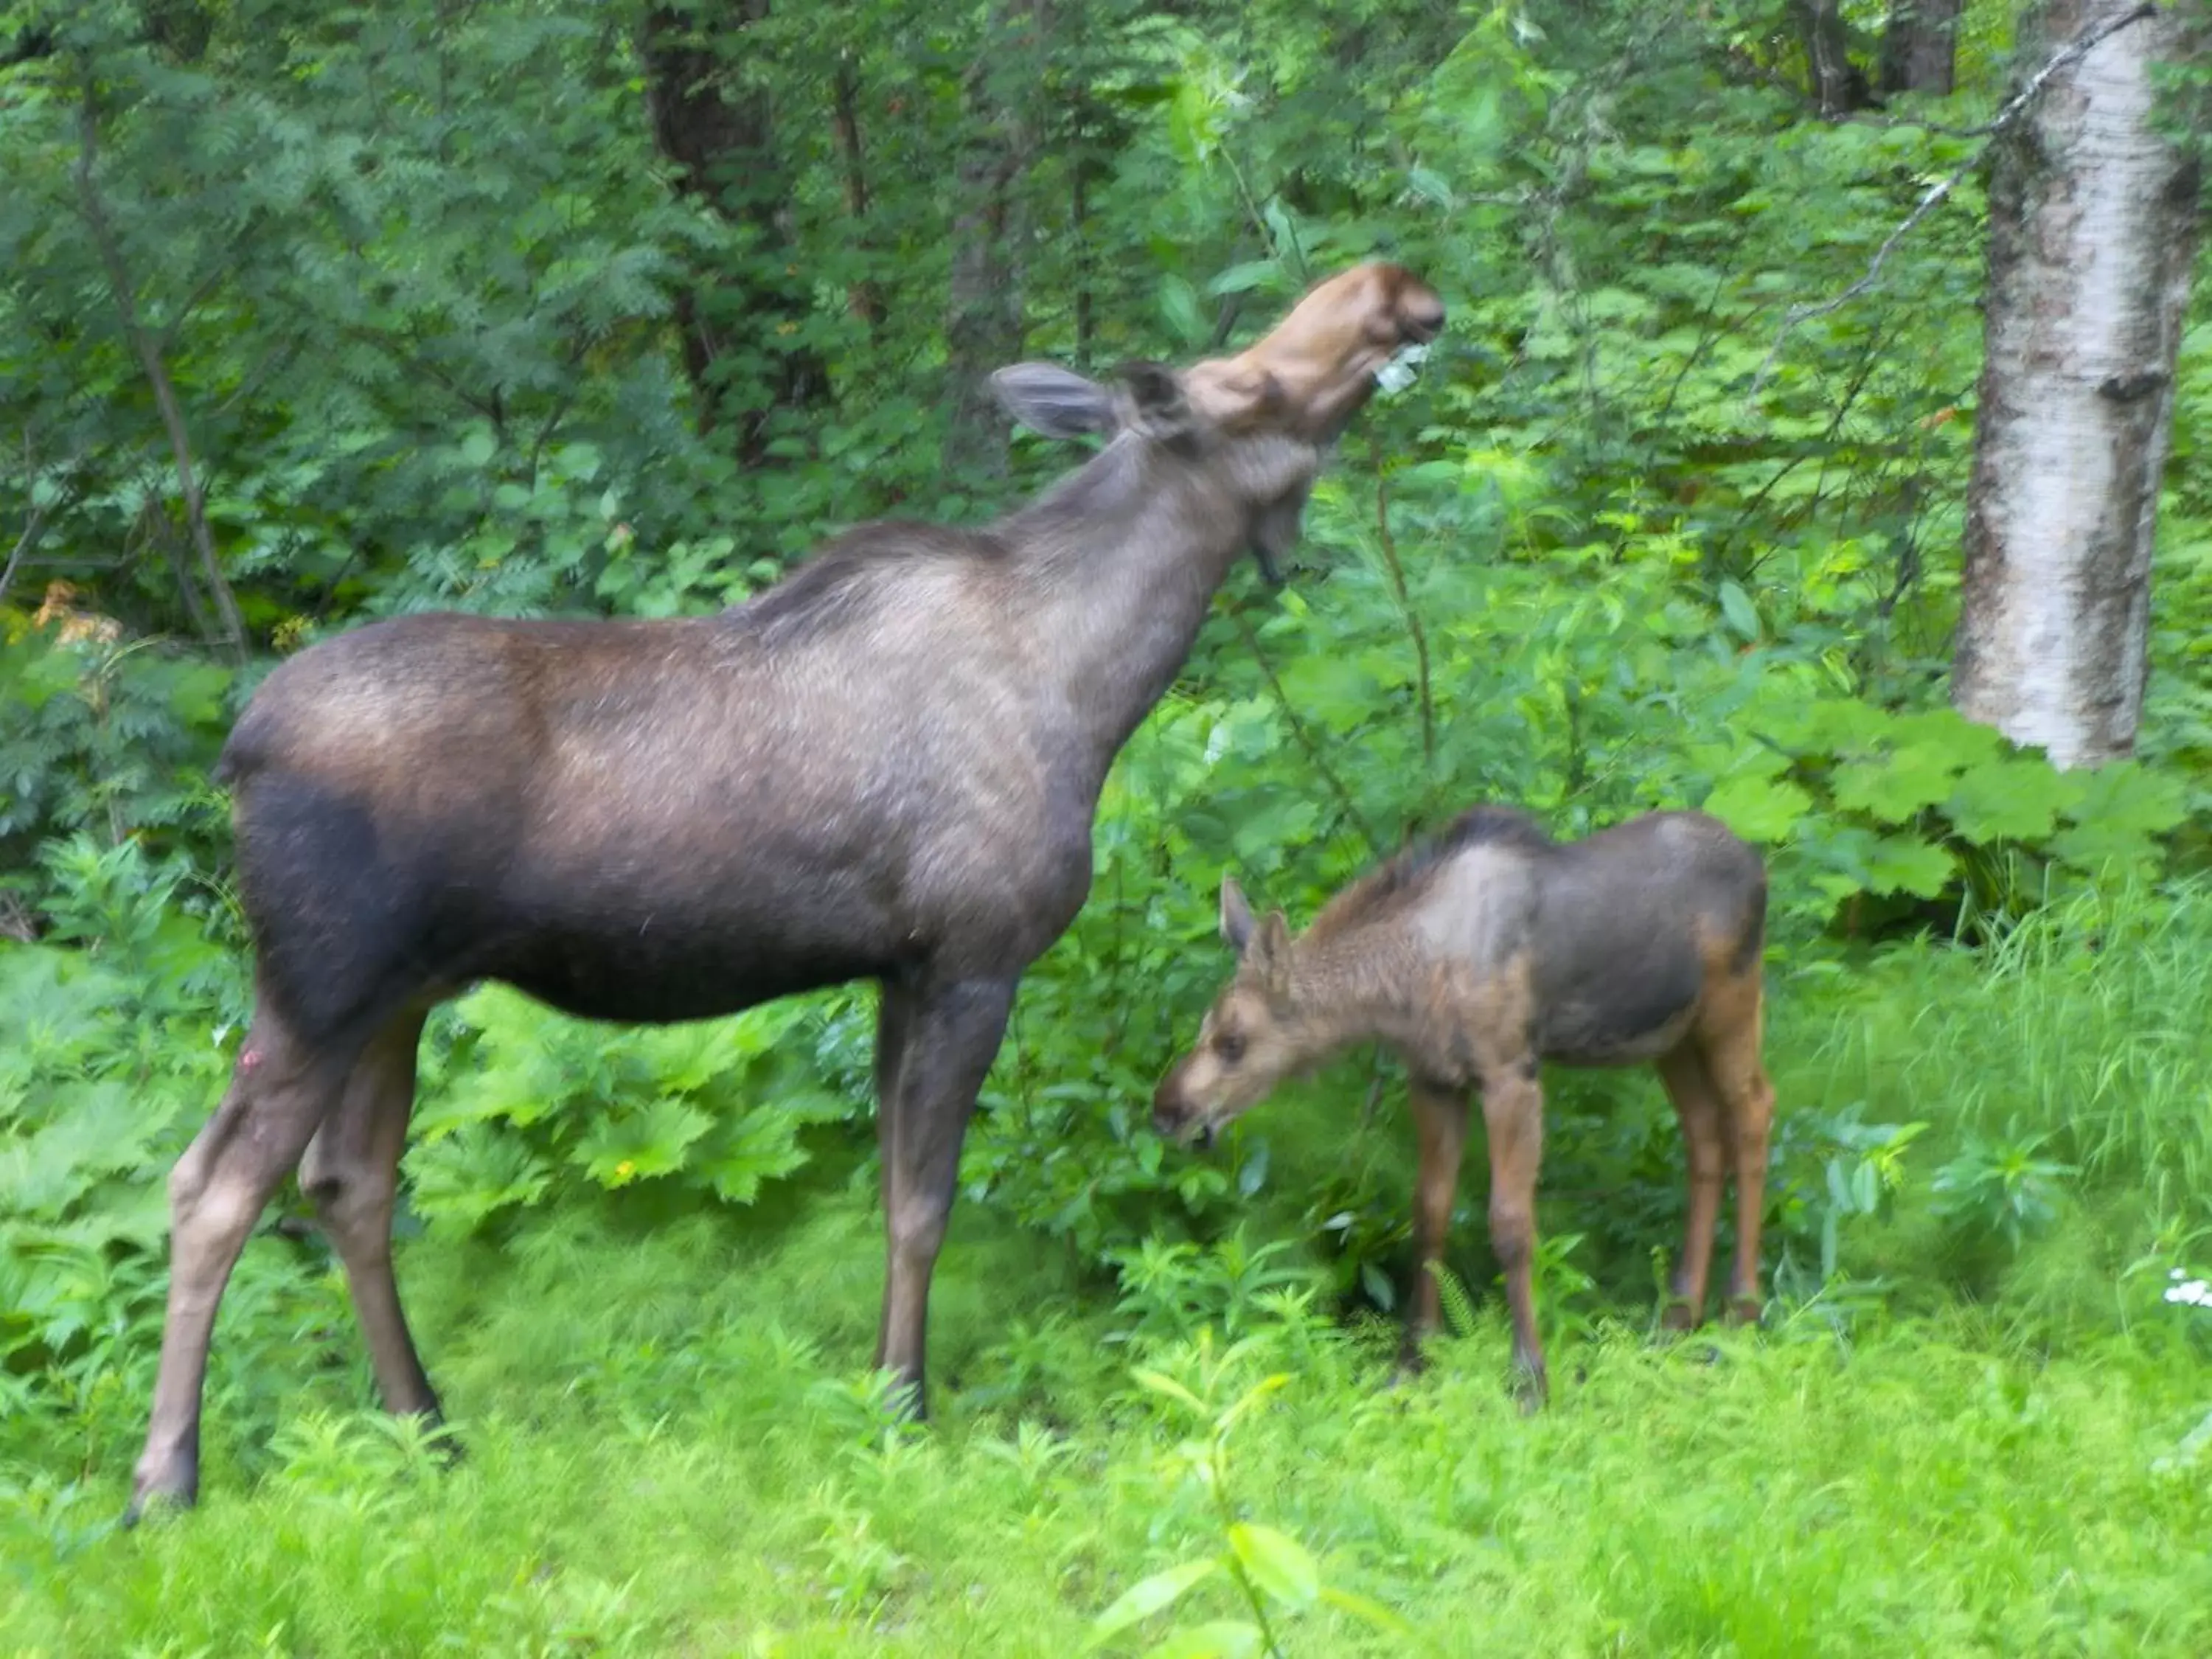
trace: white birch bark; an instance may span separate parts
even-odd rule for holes
[[[2060,766],[2088,765],[2129,752],[2140,719],[2145,676],[2150,570],[2159,485],[2169,445],[2175,369],[2197,232],[2199,185],[2195,167],[2151,129],[2152,65],[2186,51],[2189,25],[2164,9],[2117,29],[2057,76],[2000,140],[1991,190],[1985,344],[1964,542],[1965,569],[1952,697],[1961,714],[2045,751]],[[2134,0],[2046,0],[2022,28],[2033,63],[2081,34],[2140,9]]]

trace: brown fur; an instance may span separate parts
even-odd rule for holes
[[[1324,454],[1393,351],[1442,327],[1442,301],[1396,267],[1365,266],[1322,284],[1233,367],[1127,365],[1116,391],[1042,364],[1000,370],[993,386],[1016,417],[1053,437],[1103,433],[1104,449],[1033,502],[979,530],[884,523],[853,530],[782,583],[717,617],[649,622],[548,622],[421,614],[364,626],[300,653],[266,678],[226,745],[241,896],[256,940],[256,1011],[228,1092],[171,1176],[173,1277],[160,1371],[131,1504],[195,1495],[202,1385],[214,1313],[240,1247],[275,1183],[295,1164],[343,1262],[382,1394],[391,1408],[434,1416],[438,1407],[398,1309],[388,1234],[424,1011],[477,980],[499,979],[574,1014],[615,1021],[689,1020],[863,976],[882,986],[876,1064],[888,1253],[877,1363],[898,1372],[921,1406],[927,1287],[951,1205],[963,1132],[1023,973],[1075,916],[1091,884],[1092,818],[1107,769],[1180,666],[1233,559],[1287,547]]]
[[[1737,1252],[1731,1276],[1731,1316],[1757,1316],[1759,1218],[1773,1096],[1761,1062],[1761,972],[1767,885],[1756,851],[1700,812],[1651,813],[1571,843],[1555,842],[1519,810],[1482,806],[1384,862],[1332,897],[1304,935],[1293,940],[1279,910],[1256,922],[1233,880],[1223,884],[1222,932],[1240,954],[1237,971],[1204,1018],[1197,1043],[1171,1067],[1155,1095],[1155,1120],[1163,1134],[1210,1133],[1267,1096],[1280,1080],[1358,1039],[1381,1038],[1406,1059],[1421,1158],[1415,1202],[1417,1280],[1408,1307],[1404,1364],[1414,1368],[1438,1311],[1436,1280],[1473,1090],[1481,1099],[1492,1164],[1490,1230],[1506,1284],[1524,1400],[1540,1404],[1547,1389],[1534,1311],[1534,1194],[1543,1135],[1540,1064],[1655,1064],[1679,1114],[1689,1159],[1689,1215],[1665,1322],[1678,1329],[1701,1322],[1721,1187],[1731,1164],[1738,1193]]]

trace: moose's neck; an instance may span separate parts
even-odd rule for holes
[[[1433,1034],[1425,1016],[1427,965],[1421,952],[1402,927],[1378,925],[1334,929],[1317,936],[1310,933],[1292,943],[1290,963],[1290,1003],[1296,1011],[1299,1048],[1312,1060],[1357,1042],[1379,1039],[1413,1055],[1425,1053]]]
[[[1118,751],[1184,666],[1214,593],[1250,543],[1251,516],[1243,487],[1256,467],[1270,466],[1289,477],[1296,458],[1312,453],[1285,444],[1245,447],[1200,461],[1179,459],[1126,440],[1127,452],[1102,454],[1073,480],[1024,513],[1039,550],[1029,566],[1036,587],[1025,597],[1046,684],[1058,693],[1059,714],[1073,726],[1071,752],[1087,761],[1089,787],[1097,788]]]

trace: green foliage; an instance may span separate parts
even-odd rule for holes
[[[1088,1646],[1094,1649],[1170,1607],[1217,1572],[1230,1580],[1253,1617],[1181,1626],[1145,1650],[1146,1659],[1238,1659],[1262,1654],[1278,1659],[1285,1653],[1276,1623],[1310,1613],[1326,1603],[1401,1640],[1418,1640],[1417,1632],[1401,1616],[1370,1598],[1324,1582],[1316,1561],[1302,1544],[1273,1526],[1238,1518],[1240,1506],[1231,1488],[1229,1442],[1235,1428],[1292,1380],[1285,1371],[1266,1375],[1226,1401],[1220,1395],[1249,1356],[1250,1342],[1233,1343],[1216,1358],[1208,1332],[1201,1333],[1192,1363],[1199,1382],[1196,1390],[1170,1375],[1141,1368],[1132,1373],[1139,1385],[1197,1421],[1203,1433],[1176,1445],[1170,1465],[1202,1489],[1212,1506],[1224,1549],[1154,1573],[1123,1592],[1091,1625]]]
[[[147,641],[122,643],[91,639],[58,644],[50,632],[27,629],[0,641],[0,858],[22,858],[47,839],[89,830],[111,846],[137,837],[157,850],[203,844],[220,818],[205,775],[228,724],[230,675],[219,666]],[[17,878],[12,884],[35,892],[43,885]]]
[[[1748,838],[1783,848],[1796,878],[1784,897],[1821,917],[1863,897],[1951,902],[1983,912],[2014,915],[2051,896],[2055,879],[2136,874],[2162,864],[2162,838],[2185,822],[2189,801],[2180,777],[2129,760],[2087,774],[2066,774],[1943,707],[1900,714],[1774,678],[1765,679],[1718,742],[1688,746],[1690,765],[1711,769],[1717,779],[1702,805]]]
[[[558,1017],[506,987],[487,986],[458,1004],[422,1079],[424,1100],[407,1159],[413,1209],[428,1220],[467,1230],[507,1209],[542,1200],[562,1171],[575,1171],[602,1189],[663,1181],[735,1206],[753,1204],[764,1185],[787,1178],[808,1162],[805,1128],[858,1115],[863,1103],[823,1085],[800,1037],[837,1016],[808,1002],[785,1002],[729,1019],[628,1030],[614,1043],[597,1026]]]
[[[779,234],[718,215],[655,143],[666,94],[622,8],[505,0],[407,16],[283,0],[208,5],[0,5],[0,1623],[27,1651],[813,1651],[901,1632],[936,1650],[1073,1651],[1103,1606],[1141,1621],[1204,1607],[1164,1651],[1403,1651],[1365,1617],[1387,1602],[1449,1646],[1794,1653],[1814,1627],[1836,1651],[2203,1651],[2212,1588],[2173,1568],[2203,1528],[2203,1310],[2160,1295],[2212,1237],[2212,1088],[2200,1032],[2212,946],[2212,334],[2203,284],[2184,340],[2152,599],[2145,724],[2134,762],[2074,776],[1955,717],[1943,702],[1977,374],[1986,205],[1975,170],[1844,304],[1784,331],[1790,308],[1846,291],[2004,94],[2010,9],[1967,6],[1956,96],[1842,123],[1805,118],[1786,8],[1345,3],[1060,8],[1032,31],[991,7],[696,8],[721,110],[769,112]],[[214,1357],[210,1480],[261,1486],[130,1554],[100,1548],[142,1417],[161,1318],[164,1174],[220,1093],[247,998],[213,756],[240,700],[273,658],[369,617],[420,609],[675,617],[740,600],[840,526],[884,512],[968,522],[1066,468],[1073,451],[1024,441],[1000,479],[950,477],[952,265],[980,224],[1004,238],[1023,327],[1005,349],[1092,366],[1233,349],[1325,270],[1382,254],[1441,283],[1452,321],[1411,392],[1376,400],[1317,488],[1291,584],[1265,595],[1241,572],[1107,786],[1090,904],[1030,976],[967,1146],[932,1333],[945,1437],[900,1426],[881,1377],[818,1375],[868,1345],[881,1288],[865,988],[664,1030],[586,1026],[489,987],[433,1020],[404,1181],[410,1305],[483,1456],[434,1481],[417,1438],[359,1413],[367,1377],[326,1249],[265,1235],[241,1259]],[[1213,924],[1224,872],[1300,919],[1402,836],[1480,799],[1515,800],[1572,836],[1652,806],[1706,806],[1766,848],[1774,882],[1769,1015],[1781,1109],[1768,1207],[1771,1340],[1718,1336],[1709,1369],[1634,1346],[1684,1219],[1680,1134],[1646,1076],[1551,1077],[1539,1279],[1555,1376],[1588,1376],[1549,1422],[1508,1424],[1480,1149],[1469,1158],[1442,1282],[1452,1332],[1431,1381],[1377,1406],[1354,1363],[1385,1341],[1408,1281],[1411,1174],[1392,1066],[1360,1054],[1241,1120],[1206,1157],[1163,1146],[1146,1102],[1230,964]],[[1115,1355],[1188,1390],[1206,1413],[1171,1492],[1152,1477],[1167,1392],[1117,1393]],[[57,574],[120,629],[64,643],[24,613]],[[180,412],[216,558],[202,562],[149,356]],[[1224,1425],[1257,1372],[1298,1376],[1272,1417],[1243,1414],[1231,1514]],[[1021,152],[979,215],[964,161],[1012,131]],[[250,635],[242,670],[214,647],[226,587]],[[732,311],[764,274],[794,288],[774,316]],[[697,384],[684,345],[704,314],[721,348]]]
[[[1417,1385],[1384,1392],[1389,1338],[1348,1338],[1319,1321],[1256,1326],[1231,1365],[1223,1343],[1161,1350],[1146,1365],[1212,1406],[1205,1417],[1109,1367],[1037,1401],[981,1408],[948,1388],[932,1427],[886,1447],[871,1417],[835,1398],[878,1314],[868,1197],[830,1193],[799,1231],[751,1228],[734,1242],[694,1221],[644,1234],[572,1209],[520,1248],[412,1246],[401,1272],[469,1455],[438,1472],[419,1433],[375,1416],[354,1378],[289,1358],[262,1480],[242,1486],[218,1437],[204,1506],[181,1522],[112,1532],[138,1421],[119,1406],[96,1434],[123,1451],[88,1480],[45,1423],[0,1418],[0,1621],[23,1655],[278,1651],[805,1655],[880,1649],[1042,1656],[1083,1652],[1098,1614],[1154,1573],[1232,1554],[1219,1508],[1181,1449],[1267,1377],[1292,1377],[1236,1419],[1224,1462],[1237,1524],[1267,1527],[1310,1558],[1317,1583],[1385,1607],[1451,1655],[1510,1648],[1539,1629],[1547,1647],[1797,1655],[1809,1628],[1838,1656],[2064,1648],[2182,1658],[2212,1638],[2212,1584],[2195,1544],[2212,1518],[2204,1481],[2208,1310],[2164,1300],[2161,1263],[2133,1340],[2016,1345],[1980,1315],[1867,1323],[1845,1350],[1819,1330],[1659,1347],[1614,1329],[1554,1364],[1555,1409],[1524,1421],[1502,1390],[1508,1335],[1501,1312],[1486,1309]],[[933,1354],[965,1376],[1006,1338],[1007,1310],[1073,1306],[1053,1266],[1016,1230],[981,1214],[939,1269]],[[1376,1659],[1419,1648],[1322,1595],[1297,1612],[1258,1589],[1284,1652]],[[1103,1650],[1136,1655],[1179,1626],[1256,1620],[1224,1565]],[[1079,1375],[1096,1346],[1097,1313],[1050,1339],[1058,1372]],[[1257,1534],[1246,1553],[1290,1563],[1281,1584],[1303,1600],[1300,1558]],[[840,1249],[867,1254],[866,1272],[836,1273]]]

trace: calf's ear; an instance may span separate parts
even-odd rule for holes
[[[1242,957],[1252,939],[1255,928],[1254,915],[1234,877],[1224,877],[1220,891],[1219,926],[1223,939]]]
[[[1287,921],[1280,908],[1271,911],[1261,925],[1244,960],[1256,972],[1262,988],[1271,994],[1279,995],[1288,991],[1291,944]]]

